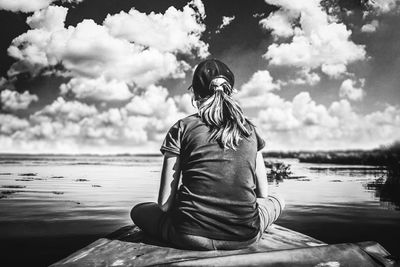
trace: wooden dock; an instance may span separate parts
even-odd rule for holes
[[[313,238],[277,225],[273,225],[264,233],[262,238],[258,243],[241,250],[195,251],[172,248],[146,236],[138,227],[133,225],[124,227],[109,235],[96,241],[66,258],[55,263],[50,267],[83,266],[266,266],[311,266],[322,267],[331,266],[335,267],[344,266],[395,266],[394,261],[390,259],[390,254],[376,242],[366,242],[354,244],[345,244],[329,245]]]

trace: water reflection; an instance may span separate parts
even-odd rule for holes
[[[386,169],[382,167],[364,166],[358,167],[360,166],[348,166],[350,167],[344,166],[337,167],[331,166],[327,166],[329,167],[310,167],[310,172],[315,173],[325,174],[327,175],[331,174],[347,176],[354,177],[363,177],[367,175],[372,175],[379,176],[386,172]]]

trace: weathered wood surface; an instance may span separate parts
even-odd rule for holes
[[[226,251],[198,251],[182,250],[169,247],[145,236],[137,227],[132,225],[124,227],[104,238],[98,240],[68,257],[52,265],[54,266],[145,266],[176,261],[180,261],[186,259],[193,259],[213,257],[225,255],[233,255],[243,253],[250,253],[303,247],[324,245],[326,243],[277,225],[272,225],[264,234],[261,240],[257,243],[245,249]]]
[[[96,241],[66,258],[50,266],[62,266],[157,266],[161,265],[180,266],[213,266],[217,265],[230,266],[260,266],[264,263],[276,259],[281,260],[281,263],[302,258],[307,258],[312,262],[324,259],[324,253],[331,253],[339,251],[345,247],[333,247],[313,238],[277,225],[272,225],[264,234],[261,240],[257,243],[245,249],[224,251],[195,251],[172,248],[165,244],[160,243],[146,236],[136,226],[130,226],[124,227],[106,237]],[[348,251],[344,254],[345,258],[360,259],[367,254],[362,250],[354,245],[347,244]],[[371,251],[373,251],[380,257],[389,255],[382,247],[377,248],[368,243]],[[361,266],[372,266],[369,262]],[[304,250],[308,248],[317,248],[313,250]],[[333,265],[336,266],[352,266],[350,265]]]

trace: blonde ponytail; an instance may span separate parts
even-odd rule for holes
[[[227,80],[223,77],[215,77],[210,84],[210,91],[214,92],[199,108],[199,114],[205,124],[211,128],[211,139],[216,140],[220,143],[221,147],[226,148],[236,149],[242,137],[248,137],[252,134],[246,127],[246,123],[250,123],[244,116],[242,110],[239,105],[231,96],[233,89]]]

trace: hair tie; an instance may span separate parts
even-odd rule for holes
[[[209,85],[210,90],[213,90],[214,92],[219,91],[224,91],[224,87],[222,86],[223,84],[229,82],[223,77],[216,77],[218,78],[214,78],[210,83],[210,87]]]

